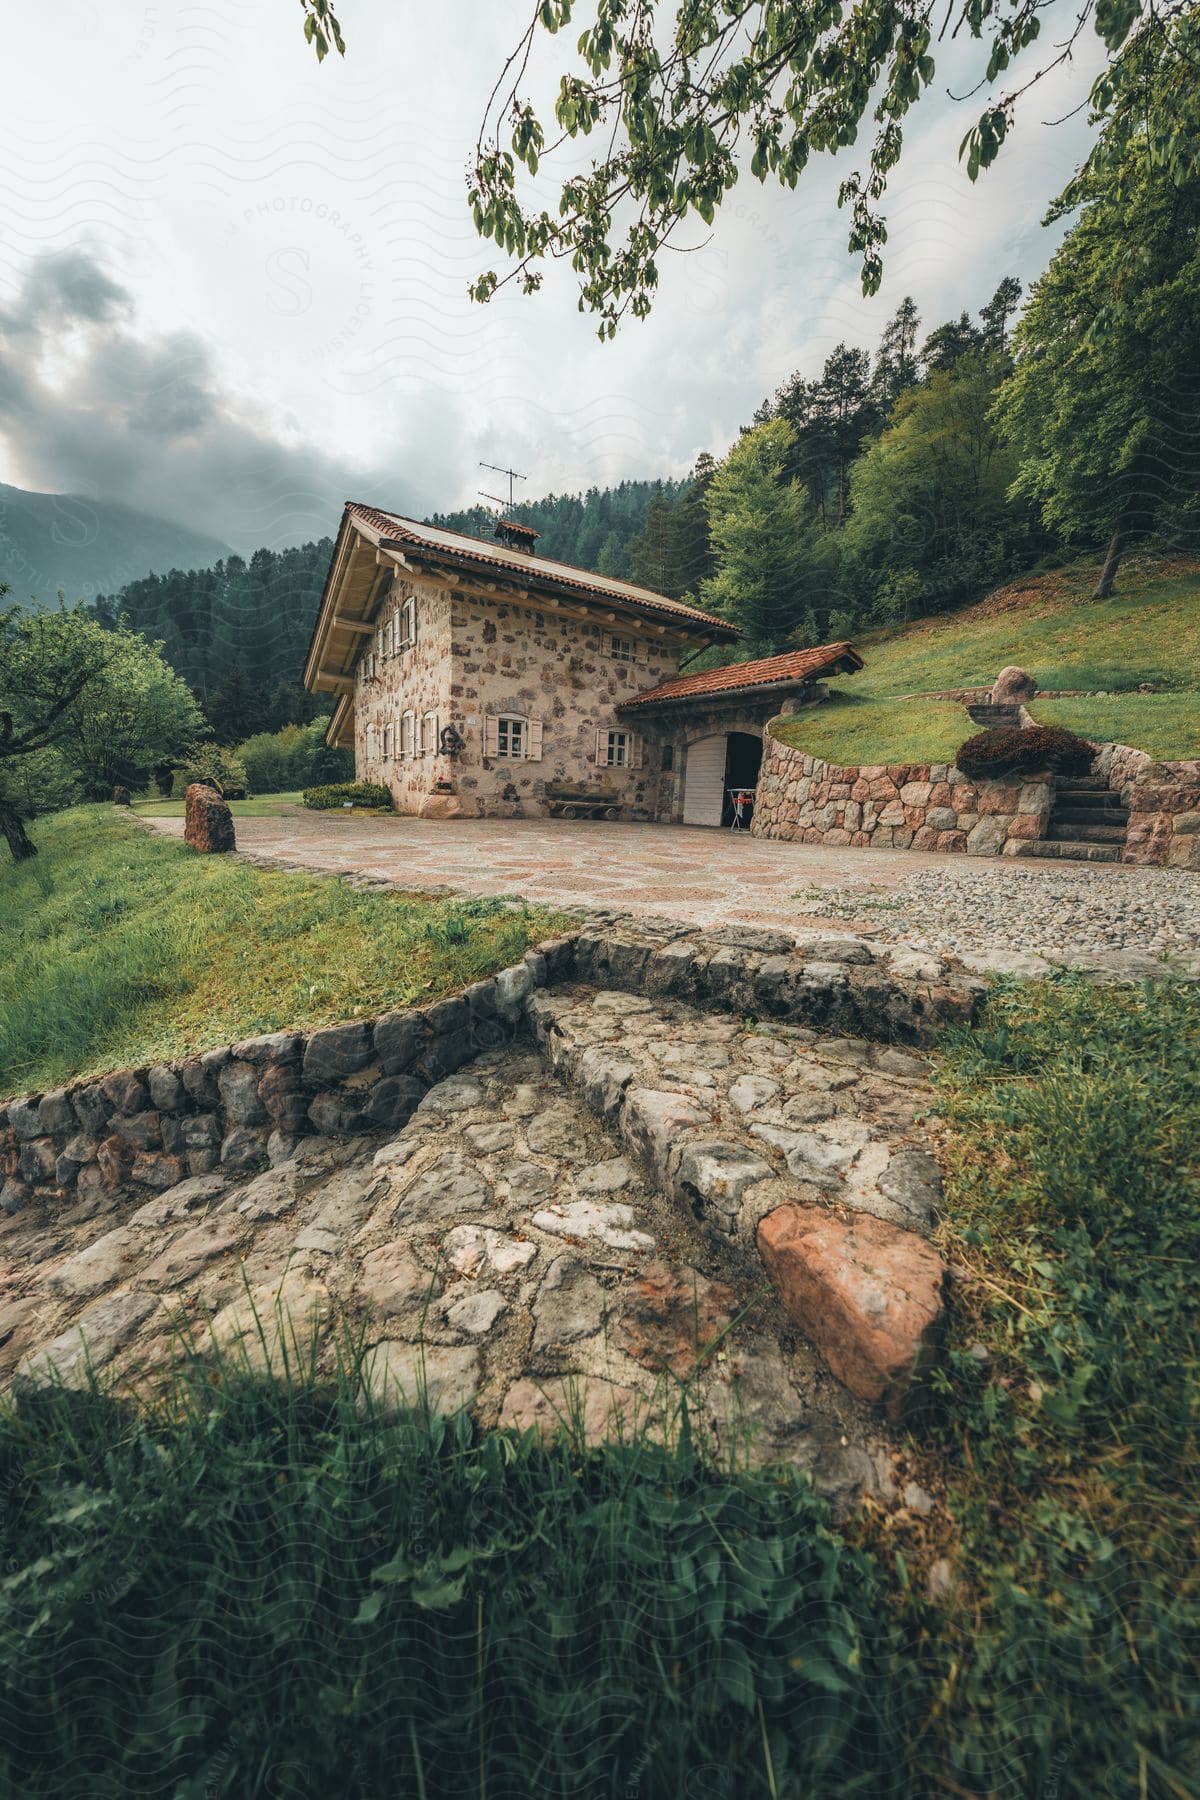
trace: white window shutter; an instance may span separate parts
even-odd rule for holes
[[[596,736],[596,762],[598,766],[606,766],[608,759],[608,732],[603,729],[598,729]]]
[[[498,718],[494,715],[485,715],[484,722],[484,755],[493,757],[498,754],[499,740],[499,733]]]
[[[438,715],[433,712],[425,714],[426,722],[427,748],[430,754],[435,755],[439,753],[439,742]]]
[[[541,719],[530,718],[527,722],[526,749],[526,759],[540,761],[542,757],[543,723]]]
[[[641,768],[643,763],[643,739],[640,734],[632,733],[628,739],[628,765],[632,768]]]
[[[415,596],[410,601],[408,639],[411,644],[415,644],[417,637],[417,615],[418,611]]]

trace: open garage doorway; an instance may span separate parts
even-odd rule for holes
[[[763,749],[761,736],[743,732],[734,732],[727,735],[724,780],[724,799],[721,818],[722,825],[733,825],[735,806],[734,796],[738,793],[752,795],[757,785]],[[744,802],[741,808],[741,825],[748,829],[753,806],[753,799]]]
[[[756,787],[762,754],[762,736],[744,732],[716,733],[688,745],[684,783],[683,824],[717,826],[732,824],[734,815],[730,791],[750,791]],[[748,826],[751,808],[747,804],[742,813],[742,826]]]

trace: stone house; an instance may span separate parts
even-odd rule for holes
[[[501,520],[493,542],[422,524],[366,505],[346,504],[303,676],[308,689],[338,695],[327,741],[354,748],[357,778],[387,785],[399,810],[427,816],[542,816],[582,793],[620,816],[716,826],[730,816],[729,791],[755,786],[766,720],[817,694],[821,676],[863,666],[847,643],[689,674],[680,669],[707,647],[734,645],[740,633],[723,619],[642,588],[537,556],[531,528]]]

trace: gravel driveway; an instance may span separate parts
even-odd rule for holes
[[[678,918],[705,925],[734,922],[798,930],[831,923],[860,934],[959,953],[972,966],[1038,973],[1049,960],[1134,974],[1157,972],[1165,955],[1174,969],[1200,974],[1200,875],[1168,869],[971,859],[922,853],[798,845],[708,829],[618,823],[523,820],[424,821],[411,816],[354,818],[289,808],[285,815],[236,820],[239,849],[256,861],[419,891],[443,889]],[[171,836],[183,834],[179,818],[146,821]]]

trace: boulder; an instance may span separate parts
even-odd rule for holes
[[[188,786],[186,792],[184,841],[195,850],[206,853],[227,853],[236,848],[233,820],[229,807],[223,798],[205,785],[195,783]]]
[[[993,705],[1019,705],[1032,699],[1037,694],[1037,682],[1023,669],[1013,664],[1001,670],[991,690],[989,702]]]
[[[942,1324],[945,1265],[927,1241],[886,1221],[861,1215],[848,1222],[823,1209],[789,1204],[778,1208],[759,1223],[758,1248],[786,1308],[825,1359],[835,1376],[853,1393],[867,1401],[882,1403],[891,1418],[899,1418],[913,1374],[931,1357]]]

